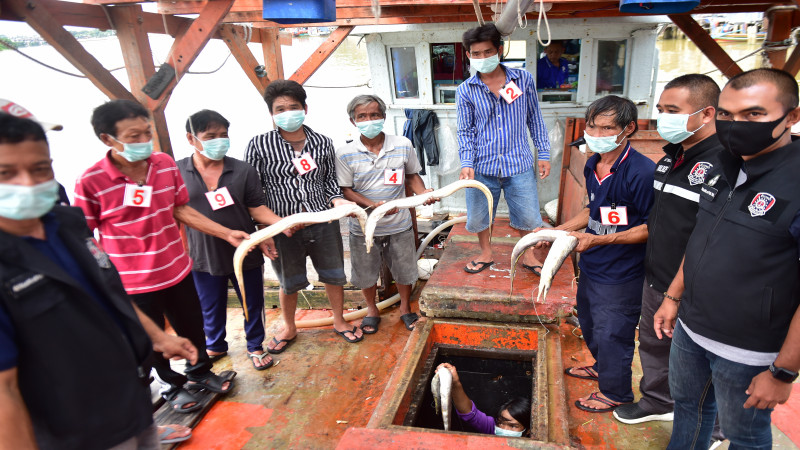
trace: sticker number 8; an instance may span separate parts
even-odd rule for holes
[[[312,168],[309,162],[305,159],[301,159],[300,162],[301,167],[306,171],[310,171]]]

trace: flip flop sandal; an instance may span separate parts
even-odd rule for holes
[[[248,357],[250,358],[253,365],[255,369],[260,371],[265,370],[273,366],[275,360],[270,360],[268,363],[264,364],[264,359],[270,356],[268,352],[265,352],[261,354],[252,353],[248,353]],[[255,358],[263,365],[257,366],[255,361],[254,362],[252,358]]]
[[[589,366],[585,366],[581,367],[573,367],[565,369],[564,372],[567,375],[575,378],[592,380],[597,382],[598,377],[591,374],[593,373],[588,370],[592,368]],[[583,370],[588,375],[579,375],[572,372],[573,369],[578,370]]]
[[[228,393],[233,387],[233,379],[236,375],[236,371],[226,371],[218,375],[211,373],[205,378],[201,380],[189,380],[186,386],[187,389],[194,390],[206,389],[212,392],[223,394]],[[230,380],[229,387],[223,390],[222,385]]]
[[[412,331],[416,328],[410,326],[414,325],[420,318],[417,314],[412,312],[412,313],[405,314],[401,316],[401,320],[404,322],[405,326],[408,330]]]
[[[359,342],[363,339],[363,335],[362,337],[355,337],[355,334],[358,328],[354,326],[352,330],[339,331],[334,328],[334,332],[340,335],[343,339],[349,343],[355,343]],[[351,333],[354,335],[354,339],[351,339],[346,336],[346,333]]]
[[[576,407],[582,410],[589,412],[597,413],[610,412],[614,410],[618,407],[622,405],[622,403],[617,403],[598,396],[597,392],[591,394],[587,400],[591,400],[599,402],[604,404],[608,406],[608,408],[594,408],[583,405],[578,399],[575,402]]]
[[[207,353],[211,362],[213,363],[219,360],[228,355],[227,351],[226,351],[213,355]]]
[[[169,436],[176,433],[181,430],[176,429],[177,425],[158,426],[158,430],[163,430],[159,435],[160,444],[164,445],[182,442],[187,440],[192,437],[191,428],[188,435],[175,437],[175,438],[168,439]],[[187,428],[186,426],[181,428]]]
[[[533,266],[527,265],[523,263],[522,267],[530,271],[536,275],[541,277],[541,271],[535,269],[542,269],[542,266],[538,265]]]
[[[377,333],[379,329],[379,325],[381,321],[381,317],[374,317],[366,316],[362,321],[359,327],[362,329],[363,334],[373,334]],[[373,329],[371,330],[366,330],[365,327]]]
[[[470,268],[469,266],[465,266],[464,269],[465,272],[473,274],[481,272],[487,268],[494,264],[494,261],[486,262],[479,262],[471,261],[472,266],[479,266],[479,268],[475,269]]]
[[[172,408],[172,410],[178,413],[190,413],[198,410],[202,408],[199,400],[186,390],[182,388],[178,388],[175,392],[164,397],[166,401],[168,401]],[[184,406],[190,403],[195,403],[193,406],[187,407]]]
[[[267,352],[271,354],[279,354],[286,350],[290,345],[290,344],[294,342],[298,335],[296,335],[290,339],[281,339],[279,340],[275,337],[271,338],[277,348],[281,343],[286,343],[284,346],[277,350],[274,348],[267,348]]]

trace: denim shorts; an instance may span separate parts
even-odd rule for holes
[[[539,205],[536,175],[536,171],[532,167],[528,171],[507,177],[488,176],[475,172],[474,176],[475,180],[485,184],[492,194],[493,200],[493,211],[496,215],[501,189],[509,207],[510,224],[512,228],[524,231],[532,230],[543,225]],[[471,188],[466,190],[467,221],[466,230],[471,233],[478,233],[488,228],[490,223],[486,198],[482,192],[477,189]]]
[[[402,285],[410,285],[415,283],[418,278],[417,258],[415,258],[416,251],[412,228],[401,232],[384,236],[376,236],[370,253],[366,253],[365,236],[351,233],[349,238],[352,269],[350,282],[355,286],[361,289],[366,289],[375,285],[381,268],[381,261],[386,263],[396,283]]]
[[[270,262],[279,280],[281,287],[286,294],[294,294],[309,285],[306,270],[306,256],[310,257],[322,283],[343,286],[347,283],[343,261],[343,244],[338,221],[327,223],[310,225],[297,231],[290,238],[283,234],[277,235],[273,238],[278,252],[278,258]]]

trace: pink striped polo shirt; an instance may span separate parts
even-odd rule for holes
[[[83,208],[90,229],[99,229],[101,243],[119,272],[126,290],[130,295],[156,291],[175,285],[191,271],[192,261],[184,249],[173,212],[174,208],[188,203],[189,197],[182,178],[173,159],[164,153],[153,153],[148,160],[149,165],[145,185],[152,187],[152,199],[149,207],[124,206],[123,201],[127,184],[136,184],[111,163],[110,150],[106,157],[87,170],[78,180],[75,187],[75,205]]]

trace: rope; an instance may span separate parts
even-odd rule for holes
[[[543,47],[547,47],[551,42],[551,32],[548,21],[544,6],[544,0],[539,0],[539,13],[537,21],[537,40]],[[548,36],[547,42],[546,44],[542,41],[541,36],[541,23],[542,17],[544,17],[545,25],[547,30]]]
[[[478,0],[473,0],[473,4],[478,22],[480,26],[483,26],[485,23],[483,19]]]
[[[0,38],[0,43],[6,47],[26,58],[32,61],[49,69],[59,73],[77,78],[81,78],[85,79],[89,77],[87,77],[81,74],[78,74],[63,70],[48,64],[30,56],[20,50],[16,45],[5,39]],[[120,70],[126,68],[123,66],[115,68],[107,70],[110,72]]]

